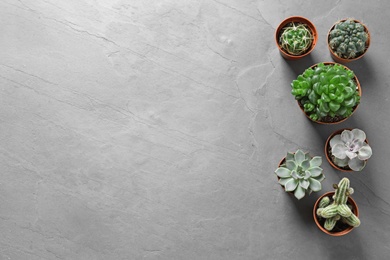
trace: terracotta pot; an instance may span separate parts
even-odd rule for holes
[[[276,45],[277,45],[281,55],[286,59],[291,60],[296,60],[304,57],[311,53],[315,47],[318,40],[318,36],[316,28],[312,22],[306,18],[299,16],[291,16],[282,21],[277,28],[275,32],[275,39]],[[286,52],[285,50],[280,47],[279,43],[279,39],[281,32],[281,30],[288,24],[292,22],[306,24],[310,30],[313,36],[313,41],[311,46],[308,50],[308,51],[303,54],[299,55],[292,55]]]
[[[278,169],[284,162],[285,164],[286,157],[285,157],[281,159],[278,165]],[[283,185],[282,185],[278,182],[280,186],[281,186],[283,190],[285,189]],[[280,177],[276,175],[276,176],[279,182],[280,178]],[[293,193],[289,192],[287,192],[291,194]]]
[[[315,121],[312,119],[310,117],[304,110],[300,103],[299,104],[299,100],[297,100],[298,105],[301,110],[308,119],[314,122],[319,124],[330,125],[338,124],[345,121],[346,120],[351,116],[353,115],[353,114],[356,110],[359,104],[355,107],[352,113],[349,117],[347,117],[335,122],[329,122]],[[362,94],[362,91],[360,83],[355,74],[354,79],[354,80],[357,86],[358,93],[361,98]],[[326,65],[329,65],[336,64],[335,62],[322,62]],[[319,64],[316,64],[312,66],[309,68],[314,68]],[[341,64],[340,65],[349,70],[350,70],[349,68]]]
[[[335,164],[333,162],[328,152],[328,151],[330,148],[330,141],[335,135],[340,134],[345,130],[352,130],[352,128],[345,128],[336,131],[329,136],[325,144],[324,150],[326,157],[327,160],[331,166],[338,170],[345,172],[354,172],[353,170],[348,168],[349,169],[341,168]],[[368,145],[368,141],[366,138],[366,142]]]
[[[364,24],[357,20],[354,20],[355,23],[359,23],[364,27],[364,31],[368,34],[368,38],[367,38],[365,51],[361,55],[357,57],[352,59],[348,59],[342,58],[336,55],[329,45],[330,32],[331,32],[338,23],[346,21],[348,19],[342,19],[335,23],[329,30],[327,36],[327,45],[330,52],[333,60],[339,63],[346,63],[357,60],[364,56],[368,49],[370,45],[370,34],[367,27]]]
[[[316,224],[319,229],[325,233],[332,236],[342,236],[347,234],[352,231],[355,227],[350,226],[342,231],[336,232],[338,231],[329,231],[324,228],[319,221],[317,217],[316,210],[317,212],[318,205],[321,199],[326,196],[333,196],[335,192],[333,190],[332,192],[328,192],[319,197],[316,202],[313,208],[313,217]],[[355,201],[349,196],[348,199],[348,204],[352,205],[352,211],[358,218],[359,216],[359,212],[358,207]]]

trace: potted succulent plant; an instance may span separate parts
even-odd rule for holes
[[[356,129],[342,129],[335,132],[327,139],[325,146],[325,154],[328,161],[333,167],[339,170],[344,171],[360,171],[364,168],[366,164],[368,159],[372,156],[372,149],[368,143],[365,132],[359,129],[355,128]]]
[[[299,16],[293,16],[287,18],[280,23],[276,30],[275,35],[275,40],[281,54],[284,58],[292,60],[298,59],[303,57],[309,54],[314,48],[317,42],[318,37],[316,28],[312,22],[306,18]]]
[[[323,169],[320,167],[322,163],[322,158],[318,156],[312,157],[307,153],[303,152],[303,151],[299,149],[294,153],[287,153],[287,156],[281,160],[278,167],[275,171],[275,173],[279,179],[279,183],[285,190],[287,192],[293,193],[298,200],[302,198],[307,194],[309,194],[313,191],[315,192],[320,191],[322,187],[321,183],[325,178],[322,173]]]
[[[328,47],[333,59],[337,62],[344,63],[356,60],[362,57],[367,51],[369,47],[370,43],[370,35],[368,30],[366,26],[357,20],[349,18],[348,19],[344,19],[337,22],[332,26],[328,33],[327,39],[328,41]]]
[[[308,118],[315,122],[325,124],[336,124],[344,121],[353,114],[360,102],[361,92],[360,84],[353,71],[340,64],[329,62],[316,64],[305,70],[303,74],[299,75],[291,84],[292,90],[291,92],[297,101],[299,106]]]
[[[350,232],[354,227],[358,227],[360,224],[358,207],[355,201],[350,196],[355,191],[350,186],[350,182],[348,178],[343,178],[339,183],[334,185],[335,191],[326,193],[319,198],[316,202],[313,209],[313,216],[316,224],[320,230],[329,235],[336,236],[341,236]]]

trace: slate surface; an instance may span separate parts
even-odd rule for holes
[[[57,1],[49,0],[2,0],[0,4],[0,245],[0,259],[312,259],[387,259],[390,252],[390,190],[389,155],[390,139],[387,131],[390,127],[389,48],[388,1],[287,1],[209,0],[124,1],[82,0]],[[290,82],[306,68],[316,63],[331,60],[326,44],[326,35],[333,22],[351,16],[367,24],[373,40],[365,58],[346,65],[355,71],[364,89],[361,104],[353,117],[339,125],[325,126],[312,123],[302,114],[290,92]],[[286,194],[277,183],[274,172],[279,161],[287,152],[300,148],[314,155],[324,156],[323,147],[326,139],[333,131],[346,127],[358,127],[366,132],[374,153],[364,170],[358,173],[344,173],[334,170],[325,160],[323,190],[299,201]],[[312,207],[317,198],[345,175],[355,189],[353,197],[359,206],[362,225],[346,236],[339,238],[329,237],[317,229],[312,218]],[[319,35],[318,45],[311,55],[299,61],[286,61],[279,54],[272,36],[279,22],[290,15],[300,15],[308,18],[316,25]]]

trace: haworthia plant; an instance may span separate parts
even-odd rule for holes
[[[354,72],[339,64],[329,64],[319,63],[316,67],[306,69],[303,74],[298,76],[291,84],[292,89],[291,93],[300,103],[303,107],[305,112],[309,115],[312,120],[317,121],[321,121],[326,117],[335,118],[333,117],[345,118],[351,115],[354,109],[360,103],[360,98],[354,78]]]

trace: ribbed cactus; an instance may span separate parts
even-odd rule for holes
[[[292,55],[300,55],[306,53],[310,48],[312,44],[314,38],[310,30],[305,24],[291,22],[288,26],[284,27],[284,30],[280,36],[279,41],[280,46],[288,53]]]
[[[368,35],[365,31],[363,25],[349,18],[335,25],[334,29],[330,31],[329,38],[329,46],[335,53],[338,57],[346,59],[350,59],[355,58],[363,54],[366,48],[366,42],[368,38]]]
[[[316,212],[317,216],[321,217],[326,219],[324,224],[324,228],[329,231],[333,230],[336,224],[339,220],[353,227],[357,227],[360,225],[360,221],[356,215],[352,212],[351,208],[347,204],[348,196],[352,194],[353,190],[350,186],[350,182],[348,178],[343,178],[338,185],[335,185],[335,192],[332,204],[329,197],[323,197],[319,203],[319,207]]]

